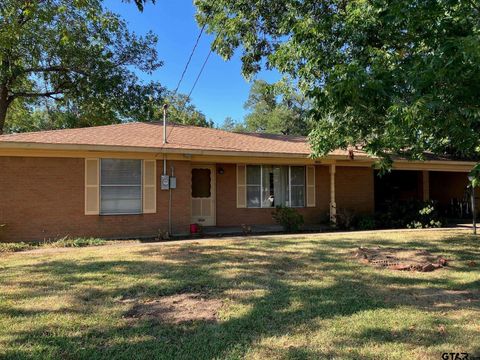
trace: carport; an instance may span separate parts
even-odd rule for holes
[[[397,202],[420,201],[427,201],[431,200],[435,202],[440,213],[450,219],[471,219],[471,209],[470,190],[468,187],[468,169],[459,168],[457,172],[454,168],[447,168],[444,170],[440,170],[441,166],[432,166],[433,170],[421,170],[406,164],[401,164],[389,173],[379,176],[378,171],[375,171],[374,189],[375,197],[375,210],[378,211],[386,210],[390,204]],[[478,207],[480,200],[477,194],[476,201]]]

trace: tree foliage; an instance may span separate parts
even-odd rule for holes
[[[18,101],[13,103],[8,114],[5,128],[6,132],[23,132],[49,130],[104,125],[121,122],[113,116],[115,115],[108,116],[108,113],[96,112],[97,105],[93,104],[92,108],[78,107],[75,103],[68,106],[60,105],[57,101],[45,100],[43,101],[38,101],[33,104],[25,101]],[[166,91],[162,93],[163,98],[155,101],[147,99],[142,112],[142,105],[136,110],[136,114],[132,114],[132,119],[140,121],[162,121],[163,117],[163,104],[165,103],[169,105],[167,113],[167,121],[173,123],[206,127],[213,127],[213,121],[208,119],[185,95]]]
[[[290,91],[283,94],[278,90],[278,86],[273,85],[261,80],[255,80],[252,85],[249,96],[244,106],[249,112],[245,118],[245,130],[251,132],[259,132],[289,135],[308,135],[309,129],[308,113],[309,109],[309,103],[304,96],[297,92]]]
[[[297,80],[300,88],[312,101],[312,114],[316,124],[310,138],[315,155],[324,155],[334,148],[360,143],[371,154],[387,158],[393,153],[401,153],[411,158],[421,158],[424,151],[471,156],[480,142],[480,0],[357,0],[353,1],[337,0],[196,0],[198,23],[208,25],[208,31],[219,34],[214,49],[228,60],[237,48],[242,48],[243,73],[248,77],[259,71],[263,64]]]
[[[149,1],[147,0],[133,0],[133,1],[137,7],[139,11],[143,12],[144,8],[144,5]],[[156,2],[155,0],[151,0],[152,4],[155,4]],[[122,0],[125,2],[130,2],[130,0]]]
[[[164,102],[168,105],[167,116],[167,121],[173,123],[205,127],[213,127],[213,122],[211,119],[207,119],[205,115],[193,104],[188,96],[184,94],[175,94],[169,91]],[[155,113],[158,120],[162,117],[163,110],[159,106]]]
[[[155,47],[157,39],[151,32],[141,38],[128,30],[124,21],[117,15],[105,9],[101,0],[45,0],[41,1],[17,0],[4,0],[0,5],[0,134],[3,130],[9,110],[13,108],[32,109],[42,99],[50,99],[50,111],[40,103],[40,113],[31,116],[59,113],[63,113],[61,122],[76,122],[67,126],[84,126],[136,119],[148,120],[153,113],[152,105],[161,100],[164,89],[157,83],[142,84],[134,71],[151,73],[161,66]],[[19,121],[9,125],[9,129],[15,129]],[[137,6],[145,1],[136,1]]]
[[[243,132],[247,131],[243,122],[239,122],[235,121],[232,117],[229,116],[224,119],[223,123],[220,127],[220,129],[227,131],[234,132]]]

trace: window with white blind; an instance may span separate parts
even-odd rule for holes
[[[142,160],[106,159],[101,159],[100,168],[100,214],[108,215],[109,214],[138,214],[142,213]]]
[[[246,195],[248,208],[266,208],[278,206],[297,207],[305,207],[305,166],[282,166],[260,165],[247,165],[246,184],[247,190]]]

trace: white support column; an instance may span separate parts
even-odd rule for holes
[[[335,189],[335,181],[336,165],[331,163],[329,171],[330,169],[330,220],[332,223],[336,223],[336,210]]]
[[[429,201],[430,199],[429,179],[429,172],[428,170],[424,170],[422,173],[422,181],[423,187],[422,185],[423,191],[423,201]]]

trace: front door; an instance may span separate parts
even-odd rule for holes
[[[215,191],[216,187],[215,182],[216,169],[215,165],[196,165],[192,167],[192,190],[191,195],[192,201],[191,205],[192,223],[196,223],[205,226],[215,226],[216,223],[215,216],[216,211],[215,206]]]

